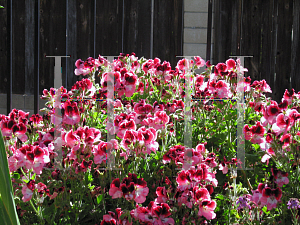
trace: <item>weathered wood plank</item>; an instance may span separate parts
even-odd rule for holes
[[[46,58],[45,55],[52,56],[61,56],[65,55],[66,49],[66,11],[66,5],[61,3],[61,1],[57,0],[49,1],[41,0],[40,11],[40,46],[41,50],[40,55],[40,95],[44,89],[49,89],[54,86],[54,68],[55,62],[54,58]],[[65,68],[65,61],[63,58],[61,66]],[[63,83],[66,81],[63,75]]]
[[[123,1],[125,2],[124,9],[125,14],[124,27],[124,32],[123,49],[124,53],[128,53],[129,54],[132,52],[136,52],[137,48],[137,39],[140,32],[149,32],[149,36],[150,34],[150,29],[149,31],[143,30],[138,30],[138,23],[140,19],[139,17],[138,10],[138,1]]]
[[[30,95],[34,93],[34,41],[35,35],[34,31],[35,25],[34,13],[35,5],[34,1],[30,0],[26,0],[25,3],[25,94],[26,94]]]
[[[221,45],[220,36],[220,1],[216,0],[215,0],[213,5],[214,11],[214,15],[213,24],[214,28],[213,35],[214,44],[213,49],[213,56],[214,58],[212,62],[214,64],[219,61],[220,57],[220,55],[218,49],[220,49]]]
[[[214,64],[216,63],[223,62],[229,58],[229,55],[232,55],[233,52],[232,49],[236,49],[236,46],[229,46],[232,44],[239,44],[235,41],[232,41],[232,33],[231,35],[230,30],[236,30],[236,34],[240,33],[239,32],[238,24],[236,23],[230,23],[231,19],[231,15],[232,5],[234,5],[235,0],[229,0],[227,1],[216,1],[215,3],[214,32],[214,54],[213,52],[214,58]],[[234,39],[239,37],[237,36],[233,37]],[[237,17],[237,22],[239,19],[239,17]]]
[[[300,67],[300,18],[300,1],[296,0],[294,0],[293,11],[293,38],[292,42],[291,67],[291,81],[292,87],[296,92],[300,92],[300,73],[299,75]]]
[[[262,28],[262,50],[260,53],[260,70],[261,78],[265,79],[268,84],[271,86],[272,92],[274,91],[272,88],[275,85],[274,80],[275,67],[273,66],[275,65],[274,44],[276,44],[276,37],[274,34],[276,30],[275,29],[275,25],[273,25],[273,18],[276,16],[274,10],[274,2],[272,1],[265,1],[260,3],[263,10],[261,11],[262,25],[261,30]],[[272,94],[268,93],[265,95],[272,98]]]
[[[276,84],[277,90],[274,94],[275,101],[281,101],[281,100],[286,89],[290,89],[290,78],[291,68],[290,64],[291,60],[291,46],[292,24],[293,20],[292,16],[293,10],[293,0],[283,0],[278,2],[278,18],[280,18],[280,22],[278,19],[277,45],[276,63],[275,67],[276,73]]]
[[[181,21],[182,15],[182,1],[178,0],[163,0],[159,1],[155,1],[154,8],[154,42],[153,57],[159,57],[163,61],[169,61],[173,69],[174,69],[178,60],[175,55],[181,55],[182,51],[181,47],[182,35],[181,37],[182,29],[182,19]]]
[[[67,22],[66,26],[67,28],[66,33],[67,31],[66,38],[66,55],[71,55],[71,57],[67,58],[66,59],[66,70],[67,88],[69,91],[76,81],[76,77],[74,73],[75,67],[75,63],[78,58],[77,57],[77,25],[76,20],[77,14],[76,1],[71,0],[67,0],[67,7]]]
[[[242,39],[241,54],[247,56],[254,56],[251,58],[245,58],[245,67],[249,69],[247,75],[251,77],[254,80],[261,80],[259,69],[260,67],[260,63],[261,41],[261,16],[260,18],[262,8],[260,6],[260,1],[258,0],[243,1],[242,35]]]
[[[7,26],[7,1],[3,1],[5,2],[1,3],[4,8],[0,10],[1,10],[0,17],[1,40],[0,43],[0,58],[2,66],[0,66],[0,93],[5,93],[6,95],[8,83],[8,75],[9,77],[8,70],[8,54],[9,46],[7,42],[7,37],[9,34],[9,29]]]
[[[78,0],[77,3],[77,15],[76,19],[77,27],[77,57],[80,58],[85,61],[88,57],[93,57],[94,45],[93,41],[94,37],[94,27],[93,29],[94,23],[93,15],[94,9],[94,1],[92,0]],[[81,74],[80,76],[76,76],[77,80],[81,80],[83,77]],[[75,70],[75,66],[74,64],[74,68]]]
[[[151,0],[143,1],[145,0],[137,0],[138,4],[138,11],[137,9],[138,17],[138,22],[137,26],[138,32],[136,43],[136,47],[135,52],[138,57],[142,57],[143,56],[146,58],[150,58],[150,45],[151,25]],[[176,23],[176,21],[173,22]]]
[[[24,94],[25,88],[24,84],[25,82],[25,75],[24,77],[25,69],[25,47],[24,49],[25,43],[25,1],[14,1],[12,2],[13,12],[12,10],[13,16],[13,64],[12,69],[13,73],[12,80],[13,84],[12,88],[12,92],[15,94]]]
[[[107,1],[103,0],[97,1],[96,4],[96,9],[97,13],[96,14],[96,58],[99,54],[103,56],[118,56],[122,51],[122,20],[123,2],[122,0]],[[100,78],[97,76],[95,82],[100,83]]]
[[[122,1],[118,0],[119,1],[106,1],[102,0],[97,2],[96,27],[96,58],[99,54],[104,56],[115,55],[119,55],[120,52],[121,54],[122,38]]]

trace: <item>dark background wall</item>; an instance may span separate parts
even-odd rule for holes
[[[229,55],[236,55],[253,56],[253,58],[245,58],[245,66],[249,72],[245,75],[251,77],[252,81],[265,79],[274,93],[266,95],[277,101],[281,101],[285,89],[291,90],[293,87],[297,92],[300,91],[300,0],[268,0],[264,1],[258,0],[217,0],[214,5],[215,9],[214,20],[214,63],[221,62],[227,59]]]
[[[5,8],[0,10],[0,26],[1,30],[0,57],[1,64],[0,71],[0,93],[6,93],[9,85],[9,52],[12,47],[12,94],[34,94],[34,77],[35,69],[34,58],[38,53],[39,65],[39,91],[41,95],[43,90],[54,86],[54,58],[45,58],[45,55],[55,56],[71,55],[71,57],[62,60],[63,86],[69,89],[80,77],[74,76],[75,62],[79,57],[83,60],[91,56],[96,58],[100,54],[104,56],[117,56],[121,53],[130,53],[135,52],[138,57],[150,58],[152,49],[153,57],[159,57],[162,61],[167,60],[175,67],[178,59],[175,55],[182,55],[182,46],[183,0],[164,0],[154,1],[153,26],[153,46],[151,46],[151,11],[152,7],[151,0],[43,0],[39,0],[39,13],[37,13],[37,0],[9,0],[0,2]],[[12,46],[8,42],[10,28],[9,23],[10,17],[9,13],[10,7],[12,1]],[[36,46],[37,34],[37,21],[40,21],[39,27],[40,43]],[[38,51],[35,51],[38,46]]]
[[[35,0],[0,0],[0,4],[6,8],[0,10],[0,93],[6,93],[9,89],[9,75],[12,74],[12,94],[35,94],[35,76],[39,75],[39,93],[54,86],[54,58],[45,58],[45,55],[71,55],[71,57],[62,60],[63,85],[69,89],[80,77],[74,76],[75,62],[78,58],[85,60],[88,56],[97,57],[99,53],[104,56],[135,52],[138,57],[152,58],[158,57],[163,61],[169,61],[174,69],[178,60],[175,55],[183,55],[182,45],[183,41],[183,0],[154,0],[153,17],[153,45],[151,45],[151,0]],[[214,29],[214,46],[213,50],[214,64],[226,61],[230,55],[252,55],[253,57],[245,60],[245,66],[250,71],[245,75],[251,77],[252,81],[265,79],[274,93],[267,95],[280,102],[285,89],[300,91],[300,1],[296,0],[213,0],[214,14],[213,23]],[[12,22],[12,40],[10,45],[9,39],[10,35],[10,18]],[[12,62],[10,71],[10,50],[12,54]],[[10,2],[12,2],[12,12],[10,17]],[[38,45],[36,40],[38,33],[40,38]]]

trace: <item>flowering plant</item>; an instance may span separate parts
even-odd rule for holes
[[[242,91],[237,83],[237,76],[247,70],[240,66],[240,60],[230,59],[215,66],[196,56],[193,60],[181,59],[173,71],[169,62],[161,62],[159,58],[151,59],[137,58],[134,53],[130,55],[122,54],[111,63],[101,56],[96,59],[90,57],[85,61],[80,59],[76,61],[75,75],[84,77],[81,81],[77,81],[69,92],[65,88],[44,90],[42,98],[47,100],[44,116],[34,115],[29,118],[29,114],[15,108],[8,116],[0,115],[1,130],[5,138],[9,167],[13,183],[18,214],[22,223],[58,224],[204,224],[209,222],[213,224],[259,222],[289,221],[286,203],[290,197],[298,198],[298,166],[300,106],[300,93],[286,91],[281,103],[270,100],[263,94],[272,90],[264,80],[251,82],[250,77],[243,79],[245,98],[245,126],[243,127],[246,158],[244,168],[252,167],[254,171],[240,170],[243,176],[238,176],[235,169],[241,164],[236,157],[237,93]],[[185,134],[187,103],[183,100],[192,88],[191,116],[192,128],[191,146],[185,146]],[[109,100],[111,89],[115,92],[113,104]],[[206,66],[205,72],[197,74],[196,69]],[[100,76],[100,84],[95,83],[95,76]],[[61,153],[61,161],[58,165],[55,164]],[[61,92],[61,102],[55,100]],[[57,118],[57,110],[61,110],[61,117]],[[58,118],[62,126],[55,126]],[[292,181],[295,186],[287,186]],[[278,211],[278,206],[284,210]],[[258,188],[253,190],[252,185]]]

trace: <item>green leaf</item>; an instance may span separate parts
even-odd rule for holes
[[[20,179],[20,174],[16,173],[14,173],[14,178],[16,179]]]
[[[16,224],[20,224],[16,210],[14,199],[12,184],[9,170],[8,165],[7,156],[5,148],[2,133],[0,129],[0,178],[1,182],[0,189],[0,218],[1,224],[10,224],[14,225]]]
[[[97,200],[97,204],[100,204],[103,198],[103,194],[99,195],[98,194]]]
[[[224,196],[220,194],[218,194],[214,197],[221,200],[224,200]]]

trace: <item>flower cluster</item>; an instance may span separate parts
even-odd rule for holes
[[[258,205],[263,206],[265,206],[266,205],[268,210],[271,210],[272,208],[276,208],[277,204],[280,200],[282,196],[282,190],[278,187],[274,189],[264,184],[260,183],[258,186],[257,190],[254,190],[253,192],[252,201]]]
[[[144,203],[149,192],[149,189],[146,182],[142,177],[138,179],[136,174],[133,174],[129,173],[128,176],[123,179],[122,183],[121,184],[119,178],[114,179],[110,185],[109,194],[113,199],[118,198],[124,197],[125,199],[129,201],[133,200],[137,203]]]
[[[237,176],[228,177],[228,169],[237,165],[238,159],[228,154],[234,147],[231,138],[235,133],[230,127],[235,127],[231,117],[225,114],[233,108],[227,104],[211,104],[210,100],[217,98],[236,98],[238,93],[237,75],[246,71],[240,64],[239,60],[230,59],[214,66],[197,56],[193,60],[181,59],[173,71],[169,62],[158,59],[138,59],[133,53],[126,55],[122,54],[111,63],[99,55],[97,59],[90,57],[85,61],[78,59],[76,63],[75,75],[82,75],[88,77],[75,83],[69,92],[65,88],[44,90],[42,98],[47,100],[44,116],[34,115],[29,118],[29,113],[14,109],[8,116],[0,115],[0,125],[5,141],[10,171],[14,180],[14,187],[19,198],[18,207],[29,201],[35,212],[34,204],[44,207],[55,207],[57,213],[52,217],[57,223],[66,222],[60,219],[65,213],[74,210],[75,219],[69,217],[70,223],[87,222],[80,211],[89,213],[99,223],[99,215],[104,218],[99,224],[133,224],[133,218],[140,224],[204,224],[216,218],[220,208],[216,206],[228,195],[222,192],[223,198],[216,199],[216,190],[225,183],[223,192],[237,190],[237,186],[228,183]],[[277,207],[281,201],[287,201],[281,189],[287,187],[291,179],[292,169],[298,165],[297,159],[299,150],[300,93],[286,91],[280,103],[267,99],[263,93],[271,93],[271,89],[265,80],[252,82],[249,76],[244,81],[247,111],[253,121],[247,121],[243,129],[247,146],[258,146],[264,152],[260,161],[269,163],[271,158],[278,161],[287,158],[279,169],[273,165],[271,169],[272,177],[259,184],[253,195],[245,194],[231,201],[230,207],[238,209],[236,213],[244,213],[242,209],[259,210],[266,205],[267,211]],[[193,147],[183,146],[181,129],[184,117],[185,78],[191,75],[194,91],[193,98],[205,98],[205,101],[191,107],[193,123],[198,124],[192,128],[198,133],[193,139]],[[124,169],[126,176],[113,170],[113,181],[107,179],[108,174],[103,167],[110,157],[115,157],[117,166]],[[62,169],[54,167],[54,162],[58,155],[56,149],[58,145],[62,151]],[[103,102],[112,89],[115,93],[115,98],[111,108],[108,100]],[[298,208],[298,199],[288,201],[288,208]],[[118,198],[117,204],[107,204],[107,208],[99,209],[100,203],[114,202]],[[194,70],[205,66],[208,68],[201,74],[196,74]],[[56,112],[57,108],[61,109],[61,118],[57,118]],[[100,83],[96,84],[94,78],[97,74],[100,78]],[[60,193],[67,195],[68,203]],[[218,150],[210,152],[208,146]],[[62,124],[61,128],[57,126],[57,120]],[[108,114],[110,108],[114,109],[112,114]],[[28,209],[28,215],[34,214]],[[215,138],[207,137],[207,133]]]

